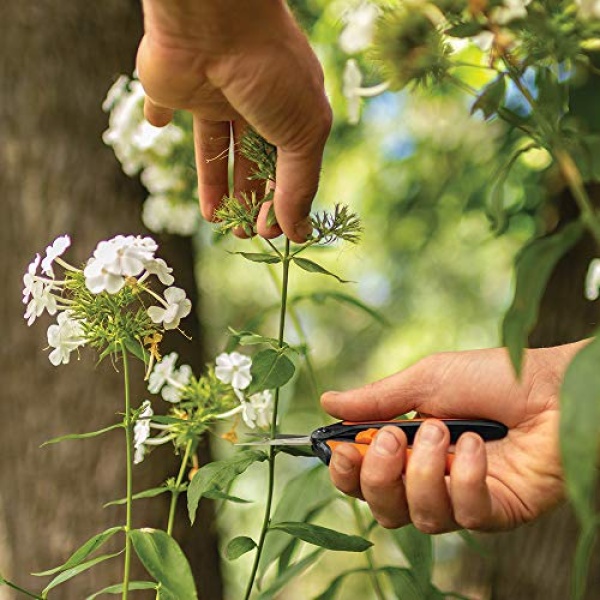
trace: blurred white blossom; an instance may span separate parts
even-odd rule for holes
[[[260,428],[267,428],[270,424],[273,412],[273,398],[272,393],[268,390],[251,395],[247,398],[242,400],[242,416],[244,421],[248,427],[253,429],[257,426]]]
[[[346,11],[342,18],[345,25],[339,38],[339,44],[342,50],[348,54],[354,54],[363,51],[371,45],[374,33],[376,21],[381,12],[380,8],[371,2],[362,2],[356,6]]]
[[[154,323],[163,323],[164,328],[168,330],[175,329],[179,326],[180,320],[188,315],[191,311],[191,301],[187,298],[184,290],[177,287],[170,287],[165,290],[164,295],[166,301],[164,307],[154,306],[148,308],[148,314]]]
[[[492,11],[492,18],[494,22],[500,25],[505,25],[511,22],[519,19],[523,19],[527,17],[527,7],[531,2],[531,0],[504,0],[504,5],[496,8]]]
[[[150,418],[154,415],[150,402],[146,399],[142,405],[142,409],[134,425],[134,464],[138,464],[143,461],[146,452],[146,448],[145,444],[150,436]]]
[[[237,352],[233,352],[229,354],[225,353],[220,354],[216,359],[215,375],[221,381],[227,384],[231,384],[234,389],[239,390],[245,389],[250,385],[252,378],[250,371],[252,364],[252,360],[248,357]]]
[[[164,232],[186,236],[191,235],[197,231],[200,220],[200,212],[196,203],[177,201],[172,201],[164,195],[151,195],[147,199],[143,206],[142,213],[142,220],[145,226],[152,231],[159,233]]]
[[[362,87],[363,80],[363,76],[356,60],[350,58],[346,63],[343,75],[343,86],[342,90],[347,102],[348,120],[350,124],[357,124],[360,119],[360,109],[361,97],[373,97],[381,94],[387,90],[389,86],[389,82],[384,82],[375,86],[369,87]]]
[[[600,19],[600,0],[575,0],[575,4],[577,5],[580,16],[584,19],[589,20],[596,19]]]
[[[600,259],[596,258],[590,262],[586,278],[585,287],[585,297],[589,300],[597,300],[600,296]]]
[[[82,325],[80,321],[71,317],[70,311],[62,311],[57,318],[57,324],[50,325],[47,332],[48,345],[54,349],[49,355],[50,362],[55,366],[69,363],[71,352],[84,345],[86,342]]]
[[[34,259],[28,266],[28,270],[23,277],[24,290],[23,288],[23,303],[26,304],[28,303],[32,293],[32,289],[34,284],[36,280],[37,270],[40,264],[41,258],[37,253]]]

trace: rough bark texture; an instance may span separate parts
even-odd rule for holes
[[[100,2],[64,2],[60,0],[26,0],[0,3],[0,187],[4,209],[0,229],[0,278],[5,290],[0,300],[2,329],[0,351],[2,422],[0,441],[0,573],[30,588],[41,590],[40,580],[27,575],[59,564],[85,539],[109,526],[125,522],[122,508],[101,509],[103,503],[124,495],[124,439],[116,432],[95,440],[70,442],[40,449],[43,440],[68,432],[94,430],[117,420],[115,413],[123,410],[122,377],[107,360],[97,368],[90,352],[78,363],[52,368],[44,351],[47,319],[26,329],[20,295],[22,273],[35,252],[40,250],[58,234],[69,232],[74,239],[73,260],[83,261],[98,240],[121,232],[143,233],[139,215],[143,189],[123,175],[111,151],[102,144],[101,134],[107,123],[99,105],[114,76],[122,72],[131,72],[141,28],[141,8],[135,0],[104,0]],[[195,572],[201,598],[215,600],[223,597],[211,507],[202,504],[198,528],[186,527],[186,512],[181,501],[178,534]],[[121,581],[121,559],[115,559],[66,584],[54,597],[78,600],[103,586]],[[188,240],[160,240],[165,258],[175,267],[179,282],[195,300],[191,244]],[[135,490],[157,486],[178,466],[171,450],[165,448],[135,469]],[[192,344],[175,335],[166,342],[167,349],[177,348],[185,360],[197,367],[204,363],[198,319],[190,318],[184,326],[194,339]],[[165,527],[168,497],[137,503],[134,525]],[[137,406],[146,396],[139,363],[134,370],[133,402]],[[0,588],[0,599],[17,597],[5,588]],[[135,566],[135,578],[145,578],[139,565]]]
[[[578,533],[577,523],[572,510],[566,505],[535,522],[509,533],[480,536],[480,540],[488,554],[485,558],[469,551],[464,558],[460,584],[464,591],[484,591],[481,597],[493,600],[566,600],[570,597],[569,590],[571,569]],[[541,305],[539,323],[530,337],[530,347],[547,347],[577,341],[590,335],[600,320],[599,304],[590,302],[583,297],[585,277],[590,260],[599,254],[591,236],[586,236],[560,262],[550,280]],[[586,600],[597,600],[600,596],[600,548],[597,547],[590,564]],[[555,205],[556,218],[550,220],[563,223],[577,217],[573,200],[564,192]],[[596,203],[600,205],[600,185],[589,190]]]

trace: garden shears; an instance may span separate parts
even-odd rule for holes
[[[309,446],[312,453],[328,466],[334,449],[343,444],[351,444],[364,456],[373,440],[380,429],[385,426],[392,426],[400,428],[406,435],[409,447],[413,443],[416,434],[420,426],[425,420],[421,418],[412,419],[368,422],[337,422],[317,429],[307,436],[302,436],[283,434],[272,438],[236,444],[246,446],[265,445],[278,447]],[[508,434],[508,427],[496,421],[488,420],[440,419],[449,429],[451,444],[455,444],[462,433],[471,432],[478,434],[485,442],[502,439]],[[453,459],[453,454],[449,452],[445,469],[449,472]],[[410,447],[407,451],[407,461],[412,451]]]

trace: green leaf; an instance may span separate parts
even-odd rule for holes
[[[68,440],[75,440],[93,438],[101,435],[112,430],[119,429],[124,427],[123,423],[117,423],[97,431],[75,434],[69,434],[51,439],[43,443],[40,447],[42,447],[53,444]]]
[[[460,38],[465,38],[474,36],[482,32],[484,28],[481,24],[475,21],[469,21],[471,22],[460,23],[451,27],[445,31],[446,35],[453,37]]]
[[[580,533],[578,540],[573,562],[573,569],[571,585],[572,592],[571,596],[571,600],[582,600],[586,597],[588,575],[589,571],[590,563],[596,540],[598,523],[588,523]]]
[[[349,281],[340,278],[340,277],[329,271],[317,263],[305,258],[301,258],[295,257],[291,260],[299,267],[304,270],[308,272],[327,275],[333,277],[341,283],[349,283]]]
[[[331,529],[309,523],[297,522],[279,522],[270,525],[269,531],[276,530],[281,530],[308,543],[332,550],[352,552],[363,552],[374,544],[365,539],[358,536],[345,534]]]
[[[257,545],[252,538],[245,536],[240,536],[230,540],[225,551],[226,557],[230,560],[234,560],[257,547]]]
[[[567,369],[562,386],[561,395],[560,444],[567,491],[583,529],[595,522],[595,510],[594,501],[596,485],[598,478],[597,460],[600,436],[600,338],[597,331],[596,336],[590,343],[577,353]]]
[[[368,569],[354,569],[356,570],[347,571],[340,574],[334,579],[330,583],[328,587],[320,594],[313,600],[334,600],[342,584],[347,576],[357,573],[368,573],[371,571]]]
[[[284,491],[277,504],[272,517],[273,522],[291,521],[300,522],[309,521],[312,515],[334,499],[338,495],[330,483],[328,470],[324,465],[318,464],[317,466],[303,471],[298,475],[287,482]],[[262,552],[259,570],[259,578],[263,577],[269,566],[283,555],[284,551],[290,542],[289,536],[282,532],[273,531],[269,532],[269,539]]]
[[[199,501],[207,492],[215,490],[221,491],[228,486],[253,463],[263,461],[267,459],[267,453],[257,450],[244,450],[225,460],[210,463],[200,468],[194,476],[187,490],[188,508],[191,523],[194,522]]]
[[[127,338],[123,341],[126,348],[132,355],[140,360],[145,364],[147,363],[148,356],[144,348],[142,343],[138,340],[130,338]]]
[[[394,591],[395,596],[404,600],[432,600],[432,594],[423,589],[412,573],[410,569],[391,567],[386,567],[382,569],[387,575]]]
[[[291,580],[299,575],[314,563],[315,563],[324,550],[318,549],[291,566],[274,581],[267,590],[263,591],[258,597],[257,600],[270,600],[276,596]]]
[[[123,591],[123,582],[106,587],[99,591],[89,596],[87,596],[85,600],[93,600],[103,594],[121,594]],[[128,590],[136,590],[157,589],[157,582],[131,581],[128,585]]]
[[[140,499],[156,497],[164,493],[171,492],[172,488],[164,486],[148,489],[141,492],[137,493],[132,496],[132,500],[136,500]],[[128,498],[122,498],[120,499],[114,500],[104,504],[103,506],[104,508],[115,505],[121,505],[126,504]],[[185,491],[186,487],[181,485],[180,492]]]
[[[204,493],[203,496],[210,499],[217,500],[229,501],[234,503],[243,504],[249,504],[253,501],[230,495],[222,491],[216,489],[212,489]]]
[[[273,254],[267,253],[259,253],[237,252],[231,252],[231,254],[240,255],[246,259],[252,262],[274,264],[280,263],[282,259],[278,256]]]
[[[562,256],[578,241],[582,233],[583,228],[580,222],[574,222],[567,225],[558,232],[552,235],[534,240],[524,247],[517,257],[516,262],[516,282],[514,299],[504,318],[502,326],[503,343],[508,349],[516,373],[520,375],[523,350],[526,346],[528,337],[537,320],[540,301],[554,267]]]
[[[326,300],[331,299],[340,303],[349,305],[360,310],[381,324],[386,326],[390,325],[389,320],[379,312],[375,310],[353,296],[341,292],[331,291],[324,291],[315,293],[293,296],[290,300],[291,305],[303,300],[309,300],[319,304],[323,304]]]
[[[197,593],[192,573],[188,561],[176,541],[164,531],[153,529],[139,529],[130,531],[130,536],[133,546],[138,557],[150,575],[160,584],[160,588],[175,598],[189,600],[197,599]]]
[[[485,87],[473,104],[471,110],[471,114],[474,114],[477,110],[481,110],[485,118],[488,119],[499,111],[499,109],[504,100],[506,91],[506,85],[504,75],[500,74],[496,79]]]
[[[65,582],[100,563],[119,556],[123,551],[111,554],[106,554],[79,564],[69,569],[65,570],[60,573],[46,586],[42,592],[42,596],[45,597],[50,590]]]
[[[428,585],[431,581],[433,562],[433,546],[431,536],[423,533],[418,530],[412,525],[407,526],[391,531],[392,536],[394,540],[399,547],[412,568],[412,572],[417,581],[424,586]]]
[[[295,367],[292,361],[280,351],[273,349],[265,349],[256,354],[253,359],[251,370],[252,381],[247,391],[248,394],[252,394],[269,389],[275,389],[283,386],[291,379],[295,371]]]
[[[31,573],[35,576],[48,576],[74,567],[81,563],[91,554],[103,545],[107,541],[118,532],[123,530],[122,526],[110,528],[94,536],[88,540],[73,553],[66,562],[59,566],[52,569],[41,572]]]

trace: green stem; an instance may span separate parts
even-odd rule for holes
[[[270,522],[275,480],[275,468],[276,448],[272,445],[269,449],[269,456],[268,489],[264,516],[254,561],[250,577],[245,594],[244,600],[249,600],[252,592]],[[287,308],[290,258],[290,240],[286,239],[283,261],[281,296],[281,303],[278,340],[280,349],[283,346]],[[271,438],[275,437],[277,433],[277,420],[280,392],[280,388],[276,388],[275,392],[273,412],[271,427]]]
[[[380,600],[385,600],[385,594],[378,579],[373,557],[372,548],[368,548],[365,553],[366,560],[369,568],[369,577],[376,597]],[[350,500],[351,505],[358,530],[361,537],[365,537],[369,534],[366,527],[356,500]]]
[[[11,588],[31,598],[38,600],[45,600],[44,597],[36,595],[36,594],[25,589],[12,582],[0,577],[0,585],[6,585]]]
[[[129,534],[131,530],[132,520],[132,497],[133,493],[132,476],[132,452],[133,424],[131,418],[131,408],[129,382],[129,369],[127,352],[123,343],[122,345],[122,351],[124,378],[125,398],[125,422],[126,444],[126,520],[125,529],[126,537],[125,546],[124,569],[122,600],[126,600],[128,596],[128,588],[130,576],[131,556],[131,540]]]
[[[182,460],[181,465],[175,484],[175,488],[172,492],[172,494],[169,512],[167,528],[167,533],[172,536],[172,533],[175,515],[177,500],[180,494],[179,490],[191,452],[193,440],[189,440],[186,446],[184,456]]]

